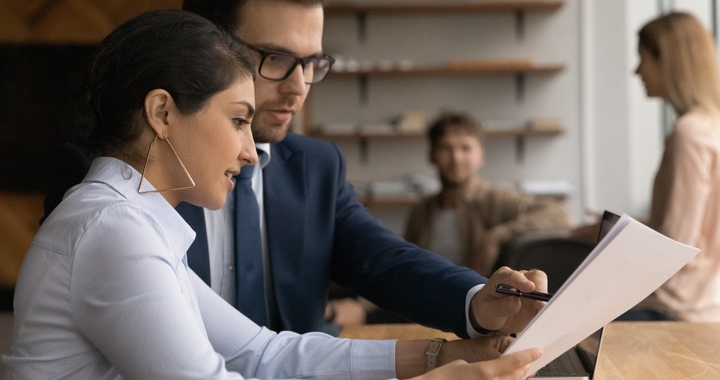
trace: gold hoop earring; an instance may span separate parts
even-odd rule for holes
[[[167,137],[163,132],[164,141],[165,140],[171,149],[177,160],[191,184],[190,186],[175,187],[162,189],[150,190],[142,191],[142,185],[145,178],[145,174],[149,162],[150,154],[154,145],[158,138],[157,134],[153,141],[150,145],[146,159],[145,165],[144,165],[139,186],[138,187],[138,193],[141,194],[152,193],[177,190],[187,189],[195,187],[195,183],[193,179],[187,170],[185,166]]]

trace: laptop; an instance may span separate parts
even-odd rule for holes
[[[535,378],[547,380],[589,380],[593,378],[595,367],[602,343],[603,333],[604,328],[601,328],[571,349],[567,351],[539,370]],[[599,235],[596,244],[601,241],[620,218],[621,217],[608,211],[605,211],[602,218]]]

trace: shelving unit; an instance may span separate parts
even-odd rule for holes
[[[426,133],[343,133],[321,132],[316,129],[310,135],[320,139],[333,142],[350,141],[356,141],[360,143],[360,153],[363,160],[367,161],[368,140],[396,140],[419,139],[427,138]],[[512,130],[485,130],[484,133],[485,138],[516,138],[516,160],[521,163],[524,159],[524,150],[525,138],[532,137],[549,137],[560,136],[565,132],[561,129],[559,130],[543,130],[521,129],[516,129]]]
[[[374,207],[404,207],[413,206],[419,203],[421,198],[418,196],[366,196],[360,196],[360,202],[365,206],[369,208]],[[546,197],[561,202],[566,199],[566,195],[543,195],[539,197]]]
[[[420,199],[416,196],[380,196],[376,197],[372,196],[361,196],[360,199],[361,203],[367,207],[403,207],[412,206],[418,203]]]
[[[416,67],[404,70],[400,69],[383,70],[379,69],[333,72],[328,76],[327,80],[346,78],[357,78],[359,82],[359,96],[361,104],[367,104],[368,96],[368,82],[370,78],[422,77],[455,76],[480,76],[503,75],[515,75],[516,100],[520,101],[524,100],[525,75],[536,74],[555,74],[561,72],[566,68],[563,64],[537,64],[527,60],[506,61],[459,61],[441,66],[434,66]],[[303,119],[302,129],[305,134],[315,134],[311,115],[307,112]]]
[[[314,132],[311,136],[328,141],[356,141],[366,139],[384,139],[391,140],[414,139],[426,138],[426,133],[343,133],[321,132]],[[542,130],[517,129],[513,130],[484,130],[485,138],[528,137],[549,137],[562,135],[565,131],[561,130]]]
[[[377,68],[365,70],[332,72],[329,78],[355,78],[359,79],[360,97],[362,103],[366,103],[368,98],[368,82],[370,78],[429,77],[478,76],[505,75],[511,75],[515,77],[516,99],[521,102],[524,98],[525,75],[537,75],[558,73],[564,70],[564,64],[550,63],[537,64],[527,60],[518,60],[516,61],[485,61],[457,62],[439,66],[426,66],[414,67],[406,69],[396,68],[385,70]]]
[[[322,132],[315,130],[312,134],[313,137],[328,141],[357,141],[367,139],[381,139],[392,140],[415,139],[421,139],[426,137],[426,135],[422,133],[344,133]]]
[[[484,59],[477,59],[477,53],[446,55],[447,63],[435,63],[427,57],[415,62],[392,60],[403,55],[386,53],[388,60],[383,61],[374,54],[369,54],[376,60],[371,62],[358,59],[330,74],[326,80],[333,83],[334,90],[352,88],[363,115],[358,118],[328,117],[313,117],[307,106],[302,125],[303,131],[308,135],[345,146],[356,152],[355,165],[365,166],[362,180],[372,182],[382,178],[388,178],[388,171],[382,170],[381,177],[368,177],[367,173],[377,164],[368,155],[379,153],[383,160],[393,160],[392,147],[401,145],[417,149],[426,137],[426,132],[353,132],[353,125],[362,126],[364,121],[369,120],[368,129],[377,130],[375,123],[389,123],[393,111],[384,106],[382,118],[364,117],[372,114],[376,105],[374,96],[376,87],[385,88],[389,85],[399,89],[403,80],[419,82],[425,79],[440,81],[444,78],[506,77],[507,85],[514,84],[515,106],[522,106],[525,101],[526,82],[535,87],[535,81],[529,82],[528,78],[556,76],[566,70],[567,65],[545,56],[536,62],[531,56],[505,59],[502,55],[491,55]],[[509,13],[514,16],[516,42],[521,43],[525,36],[525,15],[530,12],[553,12],[563,7],[565,0],[480,0],[472,2],[454,0],[418,0],[399,3],[391,0],[352,0],[326,4],[325,11],[328,18],[338,16],[343,28],[357,28],[357,48],[367,49],[369,41],[367,30],[377,23],[389,23],[394,16],[443,17],[456,17],[446,15],[476,13]],[[487,139],[507,139],[514,141],[516,162],[523,163],[525,158],[525,147],[527,139],[549,139],[563,135],[566,131],[561,127],[544,129],[521,128],[527,124],[523,123],[516,129],[491,129],[484,131]],[[381,196],[363,195],[360,199],[365,206],[381,208],[407,208],[419,202],[419,196],[410,194],[406,196]],[[406,102],[397,111],[399,115],[406,111],[418,111]],[[552,115],[536,115],[541,119],[554,119]],[[308,102],[316,103],[319,99],[308,99]],[[535,119],[532,115],[523,115],[524,118]],[[407,40],[413,40],[413,35],[406,35]],[[321,98],[324,105],[330,98]],[[315,112],[323,113],[322,108],[316,108]],[[337,124],[338,131],[333,131],[333,124]],[[500,16],[510,21],[508,16]]]
[[[359,1],[349,2],[330,3],[325,8],[326,14],[330,16],[335,15],[356,15],[358,22],[358,36],[361,42],[366,39],[366,19],[368,14],[376,14],[443,13],[479,13],[502,12],[515,12],[516,32],[519,39],[524,36],[525,11],[552,11],[561,8],[565,0],[490,0],[472,3],[464,2],[452,2],[436,3],[422,2],[408,3],[378,2],[363,2]]]
[[[368,77],[409,77],[416,76],[420,77],[443,76],[493,75],[545,74],[557,73],[563,71],[565,67],[563,64],[540,64],[530,63],[526,61],[504,61],[500,62],[494,61],[479,61],[479,62],[451,64],[443,66],[414,67],[406,70],[398,69],[385,70],[379,69],[334,72],[330,74],[330,78],[351,78],[367,76]]]

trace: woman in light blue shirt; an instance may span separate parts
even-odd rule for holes
[[[102,42],[91,66],[88,83],[88,98],[92,116],[85,136],[87,144],[99,154],[83,182],[72,188],[39,230],[22,266],[15,297],[15,325],[12,348],[2,359],[7,367],[3,379],[198,379],[295,378],[359,379],[419,376],[424,379],[489,378],[521,379],[529,363],[539,357],[539,350],[526,351],[495,360],[472,364],[457,361],[424,374],[426,342],[367,341],[339,339],[320,333],[276,333],[256,325],[220,298],[188,268],[185,253],[196,235],[173,208],[182,201],[213,209],[221,208],[241,166],[258,162],[249,126],[254,112],[254,64],[239,40],[199,16],[179,11],[157,11],[138,16],[119,27]],[[445,355],[445,361],[466,346],[461,343]]]

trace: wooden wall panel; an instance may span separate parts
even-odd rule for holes
[[[8,0],[8,3],[0,2],[0,42],[7,43],[19,43],[29,40],[30,30],[24,18],[18,16],[18,12],[13,8],[9,2],[13,0]]]
[[[0,7],[0,43],[56,43],[60,44],[73,43],[94,43],[98,42],[117,26],[131,17],[150,10],[166,8],[180,8],[183,0],[118,0],[114,1],[100,0],[4,0]]]
[[[118,25],[134,16],[151,10],[169,8],[176,9],[180,9],[182,5],[182,0],[127,0],[119,1],[97,0],[87,0],[85,1],[104,11],[108,18],[116,25]]]
[[[0,44],[56,44],[60,45],[73,44],[93,44],[98,42],[121,23],[134,16],[150,10],[166,8],[180,8],[183,0],[0,0]],[[0,191],[0,289],[14,285],[24,256],[39,226],[39,220],[42,215],[42,202],[45,197],[41,194],[19,194]]]
[[[62,43],[70,41],[74,43],[92,43],[100,40],[114,29],[116,25],[110,20],[102,10],[83,0],[65,0],[50,9],[32,26],[30,39],[34,42],[53,43]]]
[[[39,221],[43,214],[43,202],[44,196],[40,194],[17,194],[0,192],[0,264],[0,289],[11,287],[16,283],[21,264],[25,254],[29,248],[32,240],[39,228]]]

